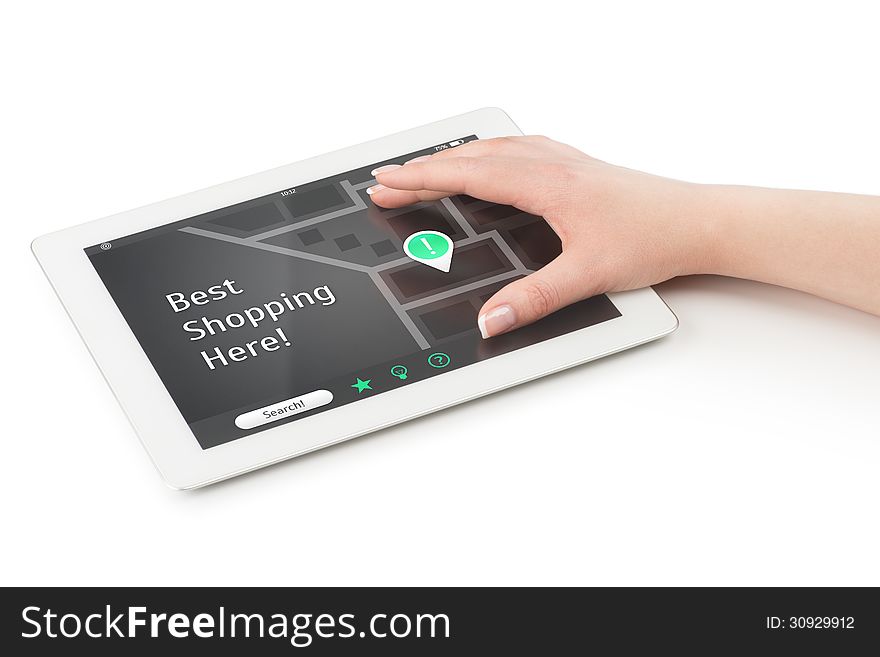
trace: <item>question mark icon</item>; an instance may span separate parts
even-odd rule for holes
[[[444,368],[449,365],[451,361],[450,357],[446,354],[442,352],[437,352],[428,356],[427,360],[429,365],[434,368],[439,369]]]

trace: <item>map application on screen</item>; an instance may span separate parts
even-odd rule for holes
[[[621,316],[605,294],[581,301],[532,325],[483,341],[475,321],[482,304],[505,285],[539,269],[561,253],[560,240],[542,218],[463,195],[392,210],[374,206],[365,190],[375,183],[370,171],[386,164],[396,164],[476,139],[473,135],[322,179],[86,248],[85,252],[202,449],[206,449],[399,388]]]

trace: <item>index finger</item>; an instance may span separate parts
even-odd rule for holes
[[[536,148],[536,138],[528,136],[514,136],[512,137],[499,137],[473,140],[456,147],[441,150],[426,157],[433,159],[441,159],[457,157],[483,157],[487,156],[503,158],[515,158],[519,157],[530,158],[541,157],[542,151]]]
[[[526,212],[541,214],[538,199],[527,193],[529,186],[529,160],[486,157],[459,157],[432,158],[418,162],[411,162],[399,168],[376,175],[377,181],[386,187],[397,190],[442,192],[448,194],[465,194],[491,202],[514,206]]]

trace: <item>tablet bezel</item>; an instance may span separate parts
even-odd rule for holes
[[[32,244],[33,251],[163,479],[173,488],[189,490],[343,441],[662,337],[677,328],[677,318],[651,288],[608,295],[622,316],[410,385],[203,450],[187,425],[87,256],[84,248],[248,200],[472,134],[485,138],[522,134],[504,110],[486,108],[413,129],[39,237]]]

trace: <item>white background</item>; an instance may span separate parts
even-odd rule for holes
[[[719,3],[403,2],[376,3],[150,3],[135,11],[128,3],[17,3],[0,18],[3,213],[2,434],[0,584],[880,584],[880,430],[880,319],[785,289],[711,277],[672,281],[657,288],[681,319],[680,331],[657,343],[200,491],[180,494],[164,487],[27,248],[33,236],[487,105],[501,106],[529,133],[545,133],[612,162],[691,180],[880,193],[880,107],[878,19],[870,3]]]

